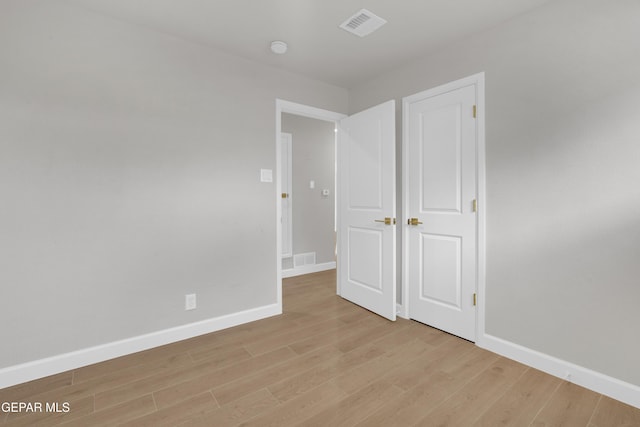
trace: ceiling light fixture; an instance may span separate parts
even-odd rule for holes
[[[287,52],[288,46],[285,42],[277,40],[278,41],[273,41],[271,44],[271,51],[276,54],[283,54]]]

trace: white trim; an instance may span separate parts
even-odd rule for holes
[[[405,305],[401,304],[397,304],[397,309],[396,313],[398,317],[405,319],[410,320],[409,316],[408,315],[408,307]]]
[[[281,170],[281,124],[282,108],[280,99],[276,99],[276,127],[275,131],[276,163],[276,168],[275,172],[276,178],[275,194],[276,200],[276,272],[276,303],[282,312],[283,301],[282,303],[282,222],[281,224],[282,212],[281,193],[282,193]]]
[[[0,369],[0,389],[55,374],[126,355],[220,330],[277,315],[282,314],[282,306],[277,304],[265,306],[184,325],[80,350],[22,364]]]
[[[408,281],[409,273],[409,240],[409,230],[403,225],[408,221],[409,203],[410,196],[409,191],[409,138],[409,118],[408,113],[410,101],[417,95],[409,97],[404,97],[402,101],[402,163],[401,170],[402,176],[401,180],[402,202],[402,216],[399,221],[401,228],[401,240],[402,244],[401,253],[402,270],[401,275],[402,297],[400,318],[409,319],[409,295],[408,297],[409,285]]]
[[[297,276],[329,270],[336,269],[336,261],[331,262],[302,266],[291,269],[287,269],[282,271],[282,277],[285,278],[293,277]]]
[[[276,106],[280,113],[287,113],[330,122],[335,122],[347,117],[347,115],[301,104],[279,99],[276,99]]]
[[[640,409],[640,387],[572,363],[490,335],[485,334],[475,343],[480,347],[547,373],[630,405]]]
[[[403,308],[401,304],[397,304],[396,302],[396,316],[399,317],[403,317],[399,315],[402,312]]]
[[[280,155],[282,155],[282,147],[286,142],[288,154],[287,156],[288,160],[287,168],[288,168],[287,186],[289,193],[288,197],[289,199],[288,209],[289,224],[288,222],[289,234],[289,251],[281,255],[282,258],[293,257],[293,250],[292,235],[293,231],[292,222],[293,218],[292,199],[291,194],[293,186],[292,181],[293,168],[292,163],[292,155],[293,151],[292,144],[292,133],[281,132],[280,145],[281,143],[281,150]],[[284,165],[280,164],[276,170],[278,174],[280,174],[280,183],[281,191],[283,184],[281,174]],[[278,204],[282,205],[282,201],[280,198]],[[279,224],[282,224],[281,220]],[[280,213],[282,216],[282,211]]]
[[[486,216],[487,209],[486,184],[486,153],[485,130],[485,78],[484,71],[473,76],[475,80],[476,93],[477,159],[477,190],[477,245],[478,249],[477,258],[477,310],[476,317],[477,321],[476,330],[476,340],[485,335],[486,299]]]
[[[476,99],[477,111],[476,120],[477,172],[476,193],[478,204],[477,219],[477,288],[478,302],[476,314],[476,340],[485,334],[485,317],[486,255],[486,171],[485,118],[484,110],[485,102],[485,76],[484,71],[476,74],[429,89],[403,98],[402,107],[402,178],[403,216],[400,223],[404,225],[408,218],[409,206],[409,161],[408,138],[409,118],[407,112],[410,104],[414,102],[435,96],[467,86],[474,85],[476,90]],[[409,286],[408,281],[409,255],[408,228],[402,226],[402,300],[400,317],[409,318]]]

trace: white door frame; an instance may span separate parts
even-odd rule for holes
[[[276,99],[276,131],[275,135],[276,147],[276,172],[275,170],[276,182],[275,194],[276,200],[276,234],[277,298],[277,303],[282,313],[282,260],[281,256],[282,246],[282,232],[280,219],[282,214],[281,201],[281,193],[282,185],[280,177],[281,164],[281,121],[282,113],[288,113],[296,115],[335,123],[348,116],[347,115],[292,102],[280,99]],[[336,293],[340,294],[340,289],[338,288]]]
[[[439,95],[466,86],[475,85],[476,91],[477,171],[476,191],[478,203],[477,208],[477,298],[476,325],[476,344],[481,345],[485,330],[485,317],[486,255],[486,194],[485,119],[485,98],[484,73],[482,72],[415,94],[423,98]],[[408,115],[404,113],[407,109],[413,95],[403,99],[402,138],[402,222],[402,301],[399,316],[409,319],[409,288],[408,277],[409,259],[408,254],[409,249],[408,228],[403,225],[408,221],[409,203],[409,189],[408,184],[409,166]]]
[[[289,243],[289,252],[283,253],[281,254],[282,258],[293,257],[292,232],[293,229],[292,224],[292,199],[291,195],[292,189],[292,134],[283,132],[281,134],[281,150],[280,154],[284,155],[283,150],[283,146],[285,146],[285,139],[287,143],[287,165],[280,164],[280,168],[276,171],[281,174],[279,176],[281,188],[286,184],[287,192],[282,191],[282,195],[286,194],[286,200],[288,201],[286,210],[288,214],[288,218],[287,227],[283,227],[282,231],[288,231]],[[283,180],[281,175],[284,170],[288,170],[287,179]],[[282,196],[281,205],[283,200],[285,200],[284,196]],[[281,224],[285,225],[282,221]],[[283,213],[281,212],[281,218]],[[283,239],[283,245],[285,239]]]

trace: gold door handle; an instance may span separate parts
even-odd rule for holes
[[[409,225],[416,226],[423,223],[418,220],[418,218],[409,218],[407,224]]]
[[[396,219],[394,218],[386,217],[382,220],[374,220],[374,222],[380,222],[385,224],[386,225],[396,224]]]
[[[287,193],[283,193],[282,192],[281,197],[284,199],[289,197],[289,194]]]

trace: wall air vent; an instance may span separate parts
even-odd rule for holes
[[[387,21],[374,14],[366,9],[362,9],[343,22],[339,27],[349,32],[362,37],[372,33],[386,23]]]

